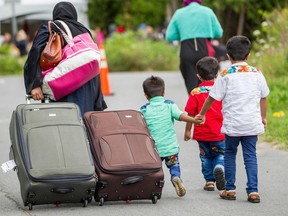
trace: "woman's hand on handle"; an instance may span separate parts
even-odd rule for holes
[[[32,88],[31,94],[33,99],[36,100],[43,100],[44,98],[42,89],[39,85],[39,87],[37,87],[33,89]]]

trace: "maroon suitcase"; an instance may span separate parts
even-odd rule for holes
[[[84,121],[87,128],[88,134],[90,141],[91,150],[94,160],[95,167],[98,177],[98,181],[95,192],[95,200],[101,207],[105,201],[116,201],[121,200],[125,201],[151,199],[154,204],[161,198],[162,189],[164,185],[164,174],[162,168],[162,162],[157,152],[154,141],[149,133],[144,117],[139,111],[133,110],[120,110],[118,111],[104,111],[86,112],[84,115]]]

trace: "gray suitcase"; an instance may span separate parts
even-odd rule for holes
[[[91,201],[94,194],[97,180],[86,132],[79,110],[78,105],[71,103],[57,103],[39,103],[18,105],[11,118],[10,129],[11,149],[9,158],[15,160],[17,173],[20,184],[21,194],[24,206],[28,206],[31,211],[33,205],[44,204],[77,203],[83,203],[84,208]]]

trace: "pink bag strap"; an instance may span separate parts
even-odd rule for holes
[[[51,21],[51,23],[55,25],[60,31],[63,37],[69,46],[72,47],[74,45],[72,34],[69,28],[65,22],[58,20],[56,21],[58,21],[62,24],[65,29],[67,33],[67,34],[54,22]]]

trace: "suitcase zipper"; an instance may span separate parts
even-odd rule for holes
[[[117,170],[105,169],[101,164],[98,158],[95,157],[93,153],[93,157],[96,162],[98,167],[104,172],[110,174],[114,174],[118,175],[116,174],[122,175],[123,173],[128,174],[134,174],[132,175],[139,174],[148,174],[154,172],[159,172],[157,171],[161,170],[162,166],[158,167],[159,168],[155,168],[147,169],[147,168],[144,170],[136,170],[138,171],[128,169]]]
[[[34,181],[37,182],[50,183],[54,182],[55,183],[62,183],[75,182],[79,182],[91,180],[91,179],[96,178],[97,181],[96,173],[88,176],[78,176],[72,177],[74,176],[66,177],[60,177],[56,179],[54,178],[57,176],[53,176],[45,178],[36,178],[32,176],[29,173],[30,178]]]
[[[88,132],[88,137],[91,144],[91,146],[90,144],[91,149],[95,154],[92,154],[93,157],[95,162],[97,163],[97,165],[103,172],[111,174],[119,174],[119,175],[123,174],[123,172],[131,174],[144,174],[148,173],[155,172],[159,171],[162,167],[162,164],[160,167],[136,171],[127,169],[128,170],[123,170],[119,171],[115,170],[110,170],[103,168],[99,160],[95,155],[96,154],[95,146],[93,145],[93,141],[92,141],[89,133]]]
[[[119,174],[119,175],[123,174],[123,172],[134,175],[137,174],[148,174],[152,172],[157,172],[162,169],[162,163],[158,168],[154,168],[142,170],[137,171],[128,169],[119,171],[120,170],[110,170],[103,168],[98,158],[95,156],[97,151],[96,151],[94,143],[95,139],[93,137],[93,133],[90,127],[86,126],[86,129],[88,133],[88,137],[91,149],[94,153],[95,154],[92,153],[93,158],[99,168],[100,169],[104,172],[110,174]],[[147,133],[142,131],[133,129],[127,131],[125,129],[121,131],[126,131],[125,132],[125,134],[127,134],[135,132],[139,134],[147,135],[148,136],[153,140],[151,136]],[[90,124],[88,120],[85,117],[84,119],[84,125],[88,125]],[[102,136],[109,135],[109,133],[105,133],[103,135],[102,133],[98,139],[100,140]],[[122,134],[122,132],[118,132],[121,130],[118,129],[116,135],[117,133]],[[111,134],[115,134],[116,133],[111,133],[110,131]]]
[[[38,104],[38,106],[34,108],[33,105],[35,104],[30,105],[29,103],[25,108],[27,109],[25,109],[22,110],[22,116],[21,114],[22,118],[21,119],[24,126],[26,123],[26,119],[23,117],[25,117],[24,112],[27,111],[39,111],[48,110],[52,110],[56,108],[57,110],[57,108],[63,110],[76,110],[78,114],[79,118],[79,121],[81,121],[81,118],[79,110],[75,109],[75,107],[47,107],[47,104]],[[26,107],[28,106],[31,106],[31,108],[28,107],[28,110]],[[44,107],[41,107],[42,106]]]
[[[27,163],[24,162],[25,161],[27,161],[26,157],[27,153],[26,151],[19,143],[20,140],[24,140],[23,137],[23,135],[19,127],[17,127],[17,135],[21,137],[18,137],[18,145],[20,149],[19,155],[20,154],[21,154],[23,159],[24,165],[26,172],[29,176],[31,180],[38,182],[55,182],[59,183],[72,182],[80,182],[90,180],[94,178],[98,179],[96,173],[90,174],[92,175],[82,176],[77,176],[77,179],[71,176],[72,177],[66,177],[68,176],[62,177],[57,178],[59,179],[52,179],[52,175],[51,178],[36,178],[31,175],[28,170]],[[77,126],[79,126],[84,127],[83,122],[79,123],[78,122],[72,125]],[[31,168],[31,162],[29,159],[29,165]],[[17,115],[16,117],[16,123],[18,120]],[[45,125],[43,126],[49,126],[49,124]],[[42,126],[44,125],[40,126],[38,127],[44,127]],[[89,148],[89,144],[88,142],[88,146]],[[61,124],[64,125],[66,124]],[[85,127],[84,130],[85,132]]]

